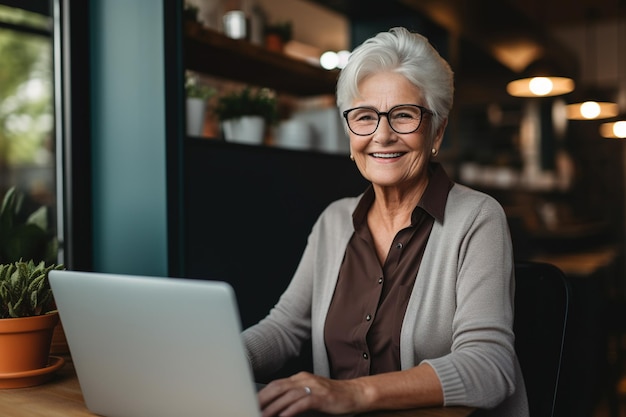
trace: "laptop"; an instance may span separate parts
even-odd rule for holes
[[[245,353],[241,336],[241,326],[234,291],[226,282],[173,278],[150,277],[71,271],[50,271],[49,279],[86,405],[91,412],[108,417],[166,417],[179,416],[258,417],[260,413],[256,395],[257,389]]]

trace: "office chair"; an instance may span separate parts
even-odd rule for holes
[[[570,306],[571,287],[562,271],[555,266],[547,263],[529,262],[516,262],[515,267],[516,287],[514,328],[516,349],[525,382],[529,405],[530,417],[551,417],[555,415],[565,341],[565,336]]]

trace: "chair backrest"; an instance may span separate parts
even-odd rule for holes
[[[554,265],[544,263],[526,262],[518,262],[515,266],[516,285],[514,330],[516,339],[515,346],[524,377],[529,403],[530,417],[550,417],[554,415],[559,389],[559,380],[563,355],[570,303],[571,288],[563,272]]]

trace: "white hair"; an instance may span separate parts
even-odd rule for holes
[[[354,100],[359,97],[358,87],[361,81],[371,75],[382,72],[391,71],[401,74],[421,91],[425,106],[433,112],[432,134],[436,131],[447,118],[452,107],[454,90],[453,79],[453,73],[449,65],[434,48],[425,37],[401,27],[395,27],[386,32],[382,32],[364,42],[352,52],[347,64],[340,74],[337,84],[337,105],[341,113],[349,108]]]

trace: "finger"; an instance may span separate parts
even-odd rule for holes
[[[280,415],[282,417],[289,417],[297,415],[311,408],[311,400],[312,390],[309,388],[304,390],[304,387],[295,386],[290,389],[263,408],[263,417],[267,417]]]
[[[268,384],[261,390],[258,393],[258,397],[261,408],[265,408],[266,405],[274,401],[281,396],[283,396],[290,388],[290,384],[288,384],[286,380],[275,380]]]
[[[276,398],[284,394],[295,387],[311,386],[310,383],[312,382],[311,375],[305,372],[301,372],[290,377],[275,380],[266,385],[258,394],[259,401],[262,407]]]

